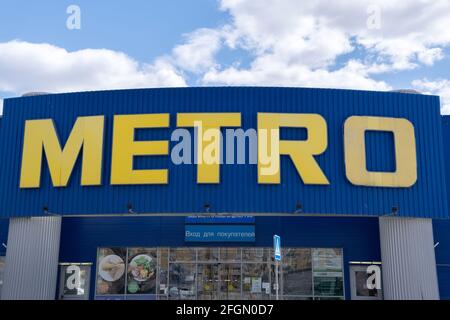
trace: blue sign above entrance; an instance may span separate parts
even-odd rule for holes
[[[188,242],[255,242],[255,229],[254,225],[185,225],[185,241]]]

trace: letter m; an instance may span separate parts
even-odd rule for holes
[[[63,149],[61,147],[60,141],[56,132],[54,124],[51,119],[34,120],[26,120],[25,126],[20,183],[20,188],[39,188],[42,165],[42,156],[44,150],[52,182],[55,187],[66,187],[82,147],[83,149],[82,165],[81,174],[81,185],[101,185],[101,175],[103,140],[104,116],[90,116],[88,117],[78,117],[75,123]]]

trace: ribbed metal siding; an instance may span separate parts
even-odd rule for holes
[[[3,179],[0,183],[0,200],[5,203],[5,210],[0,213],[4,216],[26,216],[42,214],[44,205],[53,213],[66,214],[126,213],[128,203],[132,203],[134,211],[142,213],[188,213],[203,212],[205,203],[210,204],[212,212],[243,212],[292,213],[300,201],[304,213],[318,214],[382,215],[391,213],[392,207],[397,207],[399,216],[433,217],[443,218],[448,216],[443,161],[439,97],[408,94],[337,90],[284,88],[185,88],[181,89],[148,89],[65,94],[5,99],[3,146],[1,155]],[[243,129],[256,128],[256,112],[278,112],[319,113],[328,121],[328,150],[315,158],[331,182],[331,186],[304,186],[288,156],[281,158],[281,185],[257,185],[257,165],[221,165],[221,183],[217,185],[196,185],[196,165],[173,166],[169,157],[138,157],[135,162],[135,168],[169,168],[169,185],[109,186],[111,153],[112,118],[114,114],[154,113],[167,112],[171,114],[171,129],[137,130],[136,139],[168,139],[176,125],[176,112],[241,112]],[[47,167],[43,167],[41,186],[40,190],[18,190],[24,123],[26,119],[53,118],[61,140],[65,142],[78,115],[106,115],[103,176],[103,187],[80,187],[80,161],[78,161],[68,187],[55,189],[51,185]],[[414,125],[416,130],[418,181],[412,188],[401,189],[357,187],[350,184],[345,177],[343,149],[343,123],[350,115],[365,115],[408,118]],[[392,143],[379,138],[378,142],[367,145],[370,163],[390,163],[383,157],[393,157],[384,152]],[[298,139],[298,130],[282,130],[281,134],[284,139]]]
[[[380,245],[381,249],[384,296],[386,300],[439,300],[439,294],[433,238],[432,219],[417,219],[386,217],[380,217],[379,221],[380,225]]]
[[[31,218],[14,218],[10,219],[8,243],[4,276],[4,282],[2,290],[2,300],[8,300],[24,299],[29,300],[52,300],[55,298],[60,241],[61,221],[61,217],[35,217]]]

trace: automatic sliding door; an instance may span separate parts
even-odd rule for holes
[[[211,262],[206,264],[198,264],[197,287],[197,298],[200,300],[215,300],[219,299],[219,267],[217,263],[212,264]]]
[[[220,291],[220,295],[217,299],[226,300],[237,300],[241,299],[241,264],[236,264],[227,263],[223,264],[219,264]]]

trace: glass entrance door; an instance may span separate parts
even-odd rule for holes
[[[223,264],[219,264],[220,280],[220,294],[219,299],[224,300],[236,300],[241,299],[241,264],[236,264],[227,263]]]
[[[208,264],[198,264],[197,287],[197,299],[204,300],[215,300],[219,299],[220,288],[219,283],[219,266],[216,262],[215,264],[210,263]]]
[[[197,285],[197,299],[204,300],[234,300],[241,299],[241,265],[237,264],[227,263],[223,264],[219,263],[204,263],[198,264]]]

